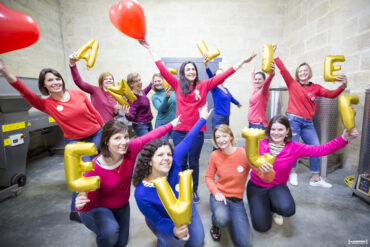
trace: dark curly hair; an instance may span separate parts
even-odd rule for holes
[[[169,146],[171,150],[171,151],[173,155],[173,148],[171,144],[167,141],[160,139],[155,139],[146,144],[141,151],[134,170],[132,179],[133,181],[133,185],[136,187],[140,185],[144,178],[148,177],[152,172],[152,168],[149,163],[157,150],[159,148],[162,146]]]

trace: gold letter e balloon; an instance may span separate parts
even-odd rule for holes
[[[193,170],[186,170],[179,173],[180,180],[179,183],[179,197],[180,198],[176,199],[175,195],[167,181],[167,177],[163,177],[153,180],[153,184],[154,184],[157,190],[158,195],[163,205],[171,219],[175,224],[177,226],[183,225],[187,225],[191,223],[192,207],[192,203],[193,183],[192,174]]]
[[[92,161],[85,162],[81,160],[83,156],[89,156],[94,155],[98,153],[95,144],[93,143],[77,142],[79,143],[70,143],[65,146],[65,152],[64,156],[65,170],[66,179],[69,190],[75,192],[83,192],[94,191],[100,188],[100,177],[96,176],[90,177],[84,177],[83,174],[88,171],[94,170],[94,166]]]

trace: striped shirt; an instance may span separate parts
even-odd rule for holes
[[[285,144],[281,146],[280,145],[276,145],[270,142],[269,144],[269,148],[272,155],[277,156],[282,150],[285,146]]]

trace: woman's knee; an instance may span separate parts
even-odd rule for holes
[[[295,214],[295,204],[286,204],[288,205],[284,205],[280,208],[279,209],[277,213],[285,217],[289,217]]]
[[[254,221],[252,221],[253,228],[257,231],[262,232],[266,232],[270,229],[272,225],[272,221],[268,222]]]
[[[109,230],[111,231],[104,231],[97,235],[97,242],[98,246],[116,246],[119,239],[119,233],[117,229],[117,231],[113,231]]]

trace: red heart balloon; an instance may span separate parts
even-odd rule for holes
[[[35,21],[29,16],[21,12],[16,11],[8,8],[0,3],[0,54],[15,50],[21,49],[29,46],[35,43],[39,39],[40,33],[39,27]]]
[[[145,19],[144,12],[140,4],[134,0],[122,0],[117,4],[113,5],[110,9],[109,14],[110,19],[112,23],[118,30],[132,38],[137,39],[144,39],[146,34],[146,24]]]

